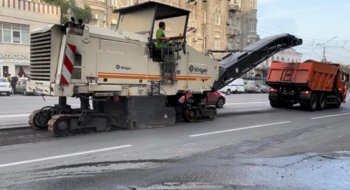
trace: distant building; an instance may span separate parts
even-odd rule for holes
[[[9,74],[12,76],[26,76],[31,73],[29,69],[30,57],[30,31],[37,28],[52,24],[60,24],[60,8],[58,7],[41,3],[37,0],[30,1],[24,0],[0,0],[0,76],[4,77]]]
[[[246,47],[246,46],[255,42],[260,38],[257,34],[257,0],[229,0],[228,7],[229,12],[227,21],[228,49],[233,50],[240,50]]]
[[[91,24],[102,27],[114,28],[117,23],[117,15],[112,13],[114,9],[135,5],[149,1],[153,1],[162,3],[185,9],[191,11],[188,24],[187,43],[200,52],[206,52],[209,50],[239,50],[256,41],[259,37],[256,32],[257,18],[257,0],[173,0],[75,0],[76,4],[81,7],[88,6],[92,9],[92,18],[89,23]]]
[[[89,6],[91,9],[92,13],[92,17],[89,24],[101,27],[105,27],[110,28],[116,25],[116,21],[115,14],[113,14],[113,8],[114,10],[116,3],[117,5],[117,0],[75,0],[76,5],[82,8],[84,8],[84,6]]]
[[[227,23],[226,23],[228,16],[228,1],[226,0],[184,0],[152,0],[154,1],[166,4],[185,9],[191,11],[188,24],[187,41],[188,45],[192,46],[197,50],[201,52],[206,52],[209,50],[227,50]],[[122,1],[118,1],[117,7],[123,7],[145,2],[150,0],[126,0]]]

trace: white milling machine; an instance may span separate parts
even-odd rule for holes
[[[56,25],[47,28],[34,31],[31,35],[31,73],[29,84],[35,93],[59,97],[58,104],[33,111],[29,119],[29,124],[35,129],[47,129],[56,136],[63,136],[87,129],[94,129],[98,131],[105,131],[115,127],[130,129],[157,127],[173,125],[177,119],[191,122],[201,120],[214,119],[216,115],[216,108],[203,103],[207,92],[218,90],[227,84],[245,73],[275,53],[302,43],[300,39],[288,34],[274,36],[263,40],[239,52],[230,54],[220,63],[186,45],[186,33],[189,11],[154,2],[149,2],[117,10],[119,14],[117,31],[86,25],[82,27],[70,24],[64,26]],[[165,21],[168,30],[167,37],[172,37],[165,49],[165,57],[161,57],[160,49],[155,48],[155,32],[160,21]],[[66,97],[80,97],[81,105],[79,109],[73,109],[67,104]],[[191,101],[182,102],[177,101],[187,93],[192,93]],[[91,100],[93,105],[88,105]]]

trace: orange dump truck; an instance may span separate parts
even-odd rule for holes
[[[295,104],[300,103],[301,107],[306,110],[314,111],[318,109],[322,110],[327,106],[340,107],[342,102],[345,102],[347,91],[347,84],[350,76],[343,73],[339,64],[330,64],[312,61],[307,61],[303,63],[290,63],[274,62],[272,63],[268,74],[266,84],[270,85],[269,99],[272,107],[291,107]]]

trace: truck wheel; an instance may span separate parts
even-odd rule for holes
[[[325,108],[326,104],[326,98],[324,94],[323,93],[319,95],[318,102],[318,108],[319,110],[323,110]]]
[[[229,88],[226,92],[226,95],[230,95],[231,94],[231,90]]]
[[[6,95],[9,96],[12,94],[9,92],[7,92]]]
[[[312,94],[311,94],[309,102],[309,106],[308,110],[310,111],[314,111],[317,110],[318,100],[317,102],[317,97],[314,93]]]
[[[279,101],[270,100],[270,103],[271,107],[276,108],[281,108],[282,106],[281,102]]]
[[[336,100],[335,108],[340,108],[341,107],[342,99],[340,95],[339,95]]]

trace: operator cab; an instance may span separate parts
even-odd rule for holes
[[[148,45],[150,52],[150,57],[155,61],[159,62],[163,61],[161,57],[161,49],[156,48],[155,44],[156,40],[156,31],[157,31],[159,22],[163,21],[166,25],[166,29],[165,31],[166,37],[170,37],[170,41],[166,44],[169,44],[171,51],[166,51],[172,54],[181,50],[185,51],[186,39],[186,30],[188,21],[189,11],[182,9],[159,3],[155,2],[148,2],[115,10],[114,9],[114,13],[119,13],[118,23],[117,30],[122,32],[124,31],[136,33],[148,36]]]

